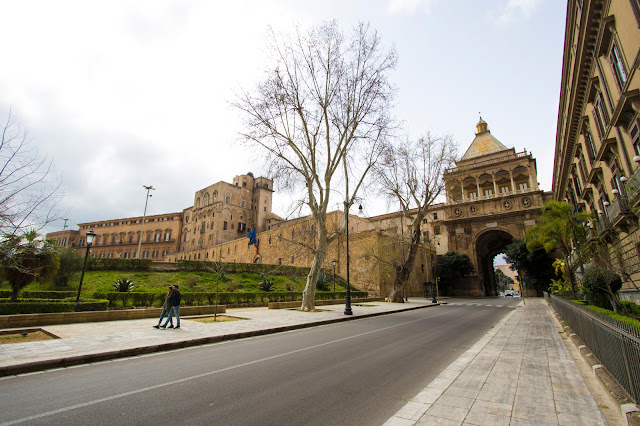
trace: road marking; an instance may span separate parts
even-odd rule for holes
[[[438,316],[449,314],[443,311],[442,313],[427,317],[417,319],[394,325],[338,339],[272,356],[231,366],[208,372],[156,385],[146,387],[90,401],[73,405],[66,407],[2,423],[2,425],[12,425],[74,410],[140,393],[154,390],[210,376],[244,367],[318,348],[364,336],[420,321],[429,320]]]

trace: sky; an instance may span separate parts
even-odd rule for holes
[[[147,184],[155,187],[146,214],[176,213],[193,204],[194,192],[207,186],[250,171],[261,177],[267,169],[252,149],[239,142],[242,123],[238,111],[229,106],[239,89],[251,89],[263,79],[269,64],[265,56],[267,28],[287,33],[297,24],[312,25],[335,19],[346,32],[364,20],[377,30],[386,47],[395,46],[400,61],[389,77],[398,90],[393,113],[402,124],[402,134],[412,138],[427,133],[453,136],[461,156],[473,140],[480,112],[495,137],[508,147],[532,152],[536,159],[541,189],[551,189],[567,1],[555,0],[302,0],[172,1],[166,0],[90,2],[84,1],[0,1],[0,38],[3,42],[0,72],[0,120],[5,121],[10,109],[18,122],[28,129],[33,144],[53,161],[56,172],[62,176],[64,197],[61,206],[72,229],[79,223],[143,215]],[[292,196],[278,191],[276,180],[273,212],[287,218]],[[368,216],[389,212],[387,204],[371,195],[362,201]],[[63,220],[48,226],[47,232],[63,229]]]

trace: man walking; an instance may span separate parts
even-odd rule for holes
[[[167,319],[162,327],[162,328],[166,328],[168,324],[172,318],[172,314],[176,314],[176,329],[180,328],[180,323],[179,310],[181,299],[181,295],[178,289],[180,287],[177,285],[173,285],[173,290],[171,294],[171,309]],[[174,328],[172,325],[167,328]]]
[[[157,329],[160,328],[162,320],[167,313],[172,327],[173,325],[171,318],[172,298],[173,286],[168,286],[168,291],[164,303],[162,307],[163,308],[157,325],[152,326]]]

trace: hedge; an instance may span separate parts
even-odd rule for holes
[[[107,310],[109,304],[108,300],[99,300],[89,299],[81,300],[76,309],[75,301],[66,301],[41,299],[35,300],[12,302],[0,302],[0,315],[22,314],[45,313],[73,312],[78,311],[102,311]]]
[[[92,258],[87,259],[87,270],[92,271],[116,270],[121,271],[147,271],[151,270],[153,261],[150,259],[135,259],[113,258]]]
[[[218,292],[218,304],[228,305],[231,304],[249,304],[273,302],[281,302],[302,300],[302,292]],[[96,299],[107,299],[112,307],[121,302],[123,307],[131,306],[142,307],[148,307],[162,304],[167,293],[119,292],[96,292],[91,296]],[[181,292],[182,304],[188,306],[212,305],[216,303],[216,292]],[[316,300],[341,299],[345,298],[346,292],[316,292]],[[352,297],[357,298],[367,297],[369,292],[359,291],[351,291]]]
[[[23,291],[19,293],[19,299],[62,299],[71,297],[75,298],[78,292],[72,291]],[[0,292],[0,298],[10,298],[12,292],[5,290]]]

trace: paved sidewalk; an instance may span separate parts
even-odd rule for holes
[[[411,298],[408,303],[369,302],[352,305],[353,316],[344,316],[344,304],[338,305],[318,306],[319,312],[310,313],[287,309],[270,310],[265,308],[228,309],[225,315],[237,317],[244,320],[223,322],[213,324],[197,322],[181,316],[181,329],[153,329],[158,319],[146,319],[85,323],[44,326],[40,328],[55,335],[61,339],[0,345],[0,376],[55,368],[77,364],[138,355],[172,349],[283,331],[334,322],[438,305],[432,304],[430,299]]]
[[[441,424],[450,425],[607,425],[606,421],[583,379],[560,334],[550,311],[543,299],[527,299],[526,304],[511,312],[462,356],[453,363],[387,422],[388,426]]]

